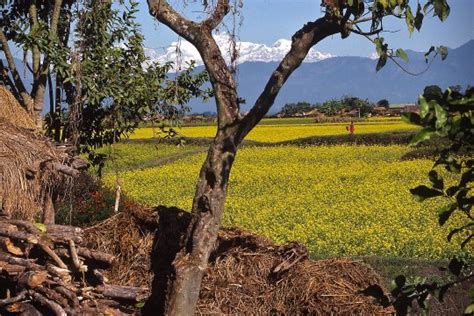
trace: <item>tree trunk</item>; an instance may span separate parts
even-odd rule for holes
[[[37,130],[42,132],[43,122],[42,113],[44,106],[45,82],[39,82],[36,91],[34,91],[33,117],[34,122],[35,120]],[[38,79],[42,81],[44,80],[40,79]]]
[[[177,255],[173,264],[175,269],[174,277],[176,278],[169,288],[169,300],[166,304],[165,315],[193,315],[198,298],[202,278],[206,270],[209,256],[214,248],[224,208],[230,171],[234,161],[237,149],[235,142],[235,129],[229,128],[223,130],[219,130],[210,148],[206,159],[201,169],[193,204],[192,217],[182,251]]]

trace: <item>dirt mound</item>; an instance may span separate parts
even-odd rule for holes
[[[4,119],[17,126],[29,129],[34,129],[36,128],[35,124],[33,120],[27,112],[19,103],[10,91],[0,84],[0,117]]]
[[[236,229],[224,229],[220,231],[216,249],[211,256],[208,271],[203,281],[197,312],[203,314],[345,314],[390,314],[394,311],[374,304],[371,299],[358,292],[373,284],[381,284],[380,278],[368,265],[346,259],[338,259],[315,261],[308,259],[306,248],[296,243],[277,246],[267,239]],[[131,213],[121,213],[96,226],[85,230],[89,245],[99,250],[115,254],[118,259],[107,276],[112,283],[133,286],[152,286],[155,294],[164,285],[158,275],[166,270],[166,264],[172,261],[180,237],[184,232],[191,214],[178,210],[160,207],[154,210],[147,210]],[[153,263],[154,277],[151,270],[150,253]],[[150,298],[151,303],[160,297],[156,294],[156,298]]]

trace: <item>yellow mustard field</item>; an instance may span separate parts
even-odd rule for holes
[[[408,189],[426,181],[426,175],[433,162],[428,160],[401,161],[401,157],[410,149],[404,146],[361,146],[339,145],[301,148],[293,146],[265,147],[247,147],[239,151],[231,176],[224,220],[224,226],[238,226],[266,236],[279,243],[295,240],[302,242],[315,256],[344,256],[371,255],[434,258],[444,258],[459,250],[459,244],[445,241],[450,226],[441,228],[437,225],[437,209],[443,201],[437,200],[421,203],[415,202]],[[124,192],[143,203],[152,206],[160,205],[175,206],[190,210],[199,170],[205,154],[196,154],[159,167],[125,172],[120,175]],[[115,178],[110,175],[105,178],[106,183],[113,185]]]
[[[343,135],[348,133],[346,129],[347,123],[325,123],[323,124],[286,124],[264,125],[257,125],[249,134],[245,139],[262,142],[278,142],[314,136]],[[368,122],[356,123],[355,128],[355,132],[359,134],[372,133],[378,133],[400,131],[407,131],[416,129],[418,127],[399,121],[376,121],[374,122]],[[188,126],[176,129],[182,136],[194,138],[199,137],[213,137],[216,133],[216,126]],[[155,137],[159,135],[157,129],[150,128],[139,128],[129,137],[132,139],[138,139]]]

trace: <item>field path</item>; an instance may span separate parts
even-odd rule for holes
[[[190,151],[179,153],[164,157],[156,159],[157,160],[151,160],[141,164],[133,166],[130,166],[130,168],[125,168],[120,172],[133,171],[131,170],[141,169],[145,169],[150,168],[157,167],[171,163],[172,163],[180,159],[195,155],[196,154],[202,153],[207,151],[207,147],[201,147],[203,148],[198,148],[192,151]]]

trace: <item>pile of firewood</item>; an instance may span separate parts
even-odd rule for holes
[[[148,289],[143,288],[119,286],[107,284],[107,279],[104,275],[104,270],[108,268],[114,260],[114,256],[101,252],[82,247],[83,242],[82,229],[70,226],[34,224],[26,221],[7,219],[0,219],[0,314],[49,315],[94,314],[104,314],[113,315],[125,313],[132,313],[140,307],[148,294]]]

